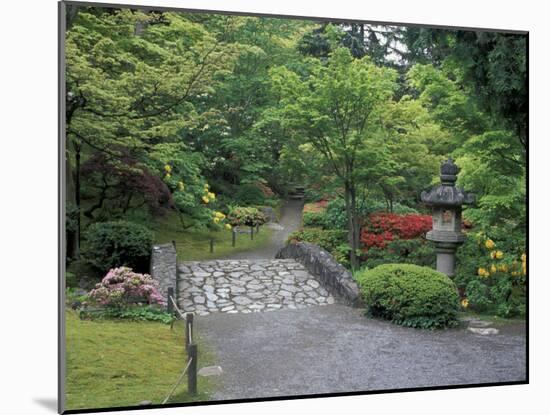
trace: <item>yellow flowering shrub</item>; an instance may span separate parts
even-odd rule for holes
[[[496,246],[494,242],[494,241],[490,240],[492,239],[487,239],[485,242],[485,247],[488,249],[492,249]]]
[[[458,287],[461,297],[468,300],[468,309],[472,309],[478,312],[488,312],[503,317],[521,316],[525,313],[526,277],[527,270],[524,265],[522,248],[525,244],[525,240],[503,230],[495,228],[490,238],[484,230],[477,233],[470,231],[467,240],[459,249],[457,253],[457,266],[454,280]]]

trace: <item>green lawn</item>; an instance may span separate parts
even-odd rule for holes
[[[67,351],[66,404],[67,409],[100,408],[137,405],[141,401],[148,400],[160,405],[177,380],[186,363],[184,344],[183,323],[179,321],[175,323],[172,331],[169,325],[159,323],[104,320],[91,321],[79,319],[76,312],[69,309],[66,313],[66,347]],[[190,396],[187,392],[186,380],[179,386],[170,402],[207,401],[216,383],[210,378],[198,377],[198,395]],[[213,354],[205,345],[197,332],[197,340],[199,353],[198,368],[213,365],[215,360]]]
[[[155,233],[155,238],[157,243],[164,243],[176,241],[177,253],[178,260],[182,261],[189,260],[203,260],[220,258],[234,253],[256,249],[266,245],[270,242],[273,231],[261,226],[259,233],[255,233],[252,241],[249,234],[237,233],[236,238],[236,246],[232,248],[232,240],[231,231],[224,230],[220,231],[198,230],[189,229],[184,231],[181,227],[179,220],[176,214],[171,212],[164,219],[156,221],[152,226]],[[214,237],[214,252],[210,254],[210,238]]]

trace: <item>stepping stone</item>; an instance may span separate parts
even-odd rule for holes
[[[236,294],[245,293],[246,291],[246,289],[241,287],[233,286],[231,288],[231,292],[232,294]]]
[[[483,335],[495,335],[499,333],[499,330],[494,328],[479,328],[469,327],[468,330],[476,334]]]
[[[292,285],[293,286],[289,285],[283,284],[281,286],[281,290],[292,292],[296,292],[300,290],[296,287]]]
[[[240,305],[247,305],[252,303],[252,299],[251,301],[249,298],[242,296],[238,296],[233,298],[233,302]]]
[[[490,326],[492,323],[488,321],[479,320],[475,319],[473,319],[469,321],[469,326],[472,327],[482,328]]]
[[[277,295],[285,297],[291,297],[293,296],[291,292],[286,291],[282,290],[281,290],[279,291],[278,291]]]
[[[218,296],[217,295],[210,292],[206,292],[205,294],[208,299],[208,300],[212,301],[216,301],[218,298]]]
[[[246,295],[250,298],[255,299],[265,298],[265,294],[256,292],[251,292],[253,293],[249,293]]]
[[[230,310],[232,310],[236,307],[234,305],[230,305],[232,306],[229,306],[221,308],[220,312],[221,311],[222,312],[226,312]]]
[[[204,367],[198,370],[197,374],[200,376],[206,377],[211,376],[220,376],[223,372],[221,367],[219,366],[207,366],[209,367]]]
[[[320,287],[320,284],[316,281],[312,279],[310,279],[307,281],[307,285],[315,289]]]
[[[205,302],[205,298],[202,296],[197,296],[193,297],[193,299],[194,303],[199,304],[203,304]]]
[[[193,273],[194,277],[199,278],[205,278],[210,276],[212,274],[205,272],[195,272]]]

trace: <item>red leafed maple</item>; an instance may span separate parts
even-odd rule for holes
[[[386,243],[392,240],[399,239],[412,239],[422,236],[432,228],[432,217],[428,215],[410,214],[400,215],[392,213],[375,213],[370,215],[361,231],[361,241],[367,251],[370,247],[376,247],[381,249],[385,248]]]

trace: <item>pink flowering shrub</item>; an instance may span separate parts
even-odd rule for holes
[[[96,284],[95,288],[90,291],[89,296],[91,300],[102,305],[122,307],[135,302],[141,302],[163,306],[167,304],[166,299],[158,292],[158,282],[147,274],[141,274],[133,272],[131,268],[126,267],[112,268],[102,280],[100,283]]]

